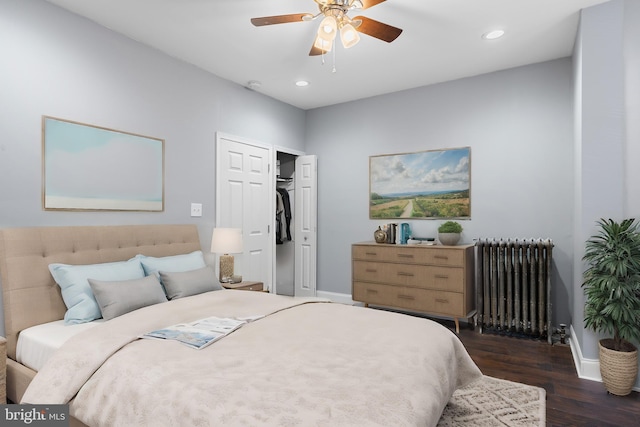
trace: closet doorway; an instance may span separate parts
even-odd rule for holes
[[[235,255],[235,273],[243,276],[244,280],[262,281],[266,289],[273,293],[298,296],[316,296],[317,212],[317,157],[281,147],[274,147],[263,143],[221,133],[216,134],[216,227],[234,227],[243,229],[244,253]],[[289,221],[282,215],[276,219],[277,193],[289,195]]]
[[[274,184],[275,210],[274,243],[275,247],[274,267],[274,292],[281,295],[300,296],[316,296],[317,210],[317,157],[279,147],[274,150],[275,177]]]

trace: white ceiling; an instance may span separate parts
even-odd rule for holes
[[[403,33],[391,44],[362,34],[360,44],[346,51],[339,43],[334,53],[325,54],[323,65],[321,56],[308,56],[320,20],[258,27],[250,24],[250,18],[297,13],[318,13],[314,0],[46,0],[116,31],[245,87],[251,81],[261,82],[256,91],[303,109],[309,109],[568,56],[572,53],[580,9],[608,1],[604,0],[390,0],[365,10],[353,10],[348,16],[362,15],[404,29]],[[496,28],[505,29],[505,37],[491,41],[482,39],[481,34]],[[310,85],[302,89],[293,84],[300,79],[308,80]]]

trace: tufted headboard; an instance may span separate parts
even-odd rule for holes
[[[3,295],[5,334],[7,341],[7,356],[15,361],[17,336],[20,331],[29,327],[63,318],[66,310],[61,294],[48,269],[50,263],[89,264],[126,260],[139,254],[157,257],[187,253],[201,249],[196,225],[127,225],[117,226],[37,227],[0,229],[0,279]]]

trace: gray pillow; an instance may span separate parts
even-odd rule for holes
[[[103,281],[92,279],[88,279],[91,288],[101,311],[102,316],[106,321],[119,316],[143,307],[167,301],[167,299],[161,285],[156,277],[152,275],[140,279],[121,281]]]
[[[183,272],[168,272],[160,271],[159,274],[169,300],[185,297],[211,291],[221,290],[222,288],[218,280],[212,267],[209,266],[199,269]]]

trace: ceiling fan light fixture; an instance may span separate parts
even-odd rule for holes
[[[345,48],[349,48],[354,46],[360,41],[360,37],[358,33],[354,27],[349,23],[343,25],[340,29],[340,35],[342,43]]]
[[[326,40],[319,35],[315,38],[314,47],[324,52],[325,53],[331,51],[333,42],[333,40]]]
[[[335,38],[337,30],[337,22],[334,16],[326,16],[322,21],[318,29],[318,37],[326,41],[332,42]]]

